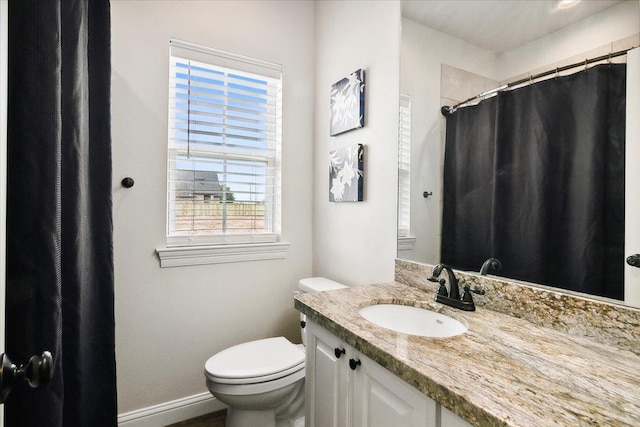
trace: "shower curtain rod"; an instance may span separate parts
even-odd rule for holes
[[[631,47],[631,48],[609,53],[609,54],[596,57],[572,64],[553,69],[521,79],[481,93],[452,106],[445,106],[441,107],[441,113],[445,116],[454,112],[461,106],[477,99],[480,99],[504,90],[535,80],[580,66],[586,66],[591,63],[598,62],[605,60],[609,60],[616,57],[624,55],[629,51],[637,47]]]

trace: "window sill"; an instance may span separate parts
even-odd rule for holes
[[[397,241],[398,247],[398,251],[402,251],[411,250],[414,248],[415,240],[416,242],[416,237],[412,236],[408,236],[404,237],[398,237]]]
[[[276,242],[274,243],[259,243],[218,245],[171,247],[159,248],[155,249],[160,261],[160,267],[172,267],[243,262],[264,260],[285,259],[290,243]]]

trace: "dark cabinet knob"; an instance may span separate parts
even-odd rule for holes
[[[22,365],[18,367],[12,362],[6,354],[2,353],[0,356],[1,360],[0,371],[0,403],[3,403],[13,387],[18,383],[23,380],[27,381],[32,388],[36,388],[49,382],[53,373],[53,360],[50,352],[45,351],[40,354],[34,354],[26,365]]]
[[[345,354],[345,350],[344,348],[340,348],[336,347],[334,350],[334,353],[336,358],[340,358],[341,356],[341,355]]]
[[[626,260],[627,264],[633,267],[640,267],[640,254],[636,254],[629,256]]]
[[[361,364],[361,361],[358,359],[350,359],[349,361],[349,365],[352,370],[356,370],[358,366],[362,365]]]
[[[303,330],[306,326],[306,323],[303,319],[303,321],[300,321],[300,325]]]

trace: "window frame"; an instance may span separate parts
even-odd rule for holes
[[[412,250],[416,239],[416,238],[410,234],[411,216],[411,128],[412,113],[411,97],[405,94],[400,94],[399,102],[398,139],[398,225],[397,233],[398,251]]]
[[[265,162],[265,168],[273,168],[273,174],[265,173],[265,202],[268,196],[273,200],[269,203],[265,203],[265,232],[195,234],[190,233],[172,234],[170,230],[171,213],[177,200],[175,187],[171,187],[171,171],[179,169],[170,165],[179,155],[179,150],[171,146],[171,119],[172,99],[168,98],[167,155],[167,182],[165,222],[166,247],[155,249],[162,267],[208,264],[285,258],[289,243],[280,242],[281,200],[282,102],[282,88],[283,82],[281,65],[207,47],[171,38],[169,53],[169,70],[174,57],[205,64],[210,64],[213,69],[237,70],[239,74],[257,74],[269,79],[277,79],[274,131],[274,144],[272,156],[258,156],[248,153],[232,152],[227,155],[220,154],[223,150],[206,153],[205,157],[218,158],[223,162],[256,160]],[[168,83],[169,93],[176,90],[169,75]],[[223,180],[219,184],[227,184]],[[273,189],[270,193],[267,188]]]

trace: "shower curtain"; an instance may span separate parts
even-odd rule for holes
[[[33,353],[50,350],[54,359],[53,376],[48,386],[33,390],[24,384],[14,387],[5,405],[7,426],[113,426],[117,423],[115,367],[111,180],[110,97],[110,9],[108,0],[59,1],[21,0],[9,2],[8,146],[6,351],[16,363],[25,363]]]
[[[447,116],[444,179],[442,262],[463,270],[478,271],[484,260],[493,256],[502,262],[502,276],[623,300],[624,236],[624,167],[626,64],[604,64],[565,77],[557,77],[497,95],[474,106],[462,108]]]

